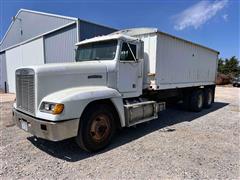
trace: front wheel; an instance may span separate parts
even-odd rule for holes
[[[94,104],[87,107],[87,108],[84,112],[80,120],[80,125],[78,133],[76,140],[79,146],[84,149],[91,152],[95,152],[100,150],[107,146],[110,142],[114,134],[116,129],[112,107],[106,104]]]

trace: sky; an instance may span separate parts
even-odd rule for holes
[[[157,28],[161,31],[189,40],[214,49],[220,52],[220,58],[228,58],[235,56],[239,58],[240,50],[240,0],[163,0],[124,0],[120,1],[116,0],[78,0],[14,0],[0,0],[0,38],[1,40],[11,23],[11,19],[21,8],[51,13],[67,16],[76,17],[93,22],[120,29],[136,27],[153,27]]]

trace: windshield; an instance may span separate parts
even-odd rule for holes
[[[80,45],[76,51],[76,61],[82,61],[99,60],[113,60],[115,56],[116,52],[117,42],[117,40],[110,40],[106,41],[96,42]]]

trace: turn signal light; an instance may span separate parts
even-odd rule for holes
[[[55,104],[54,108],[52,110],[53,114],[58,114],[62,113],[63,109],[64,109],[64,105],[62,104]]]

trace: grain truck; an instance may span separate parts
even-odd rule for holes
[[[59,141],[74,137],[78,145],[85,150],[93,152],[101,150],[109,144],[117,129],[131,126],[158,118],[159,112],[164,110],[169,99],[180,101],[187,110],[198,112],[205,108],[210,108],[214,101],[215,83],[217,66],[218,52],[209,48],[160,31],[154,28],[134,28],[120,31],[107,35],[84,40],[76,44],[76,62],[71,63],[49,64],[38,66],[21,67],[16,70],[16,101],[13,108],[13,117],[16,122],[17,126],[37,137],[53,141]]]

